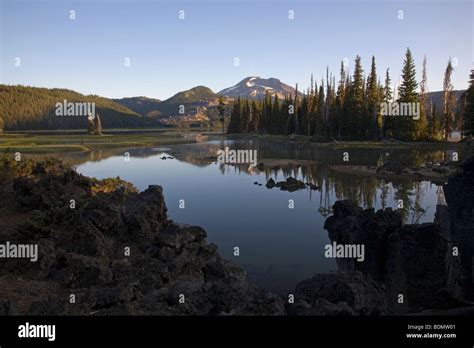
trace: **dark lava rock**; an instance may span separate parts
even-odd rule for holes
[[[256,288],[247,283],[244,270],[219,256],[216,245],[206,243],[206,232],[200,227],[177,224],[168,219],[162,188],[158,186],[151,186],[139,193],[129,184],[117,179],[96,180],[87,178],[56,162],[47,162],[40,166],[27,162],[28,167],[13,167],[21,164],[4,165],[0,159],[0,175],[18,176],[13,179],[16,186],[14,193],[0,193],[0,199],[13,199],[12,207],[18,207],[22,222],[25,213],[30,214],[28,221],[20,223],[6,236],[4,231],[0,231],[0,237],[14,242],[37,243],[39,247],[39,262],[11,258],[0,264],[0,279],[9,285],[7,290],[0,287],[0,293],[5,300],[0,301],[0,314],[13,314],[17,312],[13,298],[22,298],[20,314],[51,315],[72,314],[77,315],[178,314],[211,315],[243,314],[285,315],[284,298]],[[77,201],[74,209],[69,208],[69,201],[73,196]],[[77,303],[69,304],[69,294],[75,294]],[[182,304],[180,297],[186,298]]]
[[[275,187],[276,183],[275,182],[271,177],[266,184],[266,187],[270,189],[274,187]]]
[[[304,189],[306,186],[303,182],[296,179],[292,177],[288,177],[286,181],[281,181],[277,183],[271,178],[267,181],[266,187],[270,189],[274,187],[279,187],[281,191],[286,191],[293,192],[302,189]]]
[[[472,156],[462,163],[460,171],[449,178],[447,184],[443,187],[448,208],[449,216],[449,240],[452,241],[452,247],[457,247],[459,251],[459,256],[457,257],[462,268],[460,272],[462,278],[459,285],[463,297],[470,301],[474,301],[474,283],[473,272],[474,250],[474,156]]]
[[[17,315],[19,314],[18,311],[15,306],[10,300],[0,299],[0,314],[1,316],[10,315]]]
[[[388,314],[387,305],[384,285],[359,272],[334,272],[336,273],[318,274],[313,277],[298,284],[295,291],[295,304],[287,304],[288,314],[299,315],[375,315]]]
[[[447,242],[439,225],[433,223],[418,225],[403,225],[401,214],[389,208],[375,212],[374,209],[362,209],[350,201],[338,201],[334,206],[334,215],[327,219],[324,226],[328,231],[330,241],[339,244],[360,244],[364,246],[365,252],[365,259],[362,263],[353,258],[336,258],[339,270],[348,272],[359,271],[369,276],[373,279],[383,282],[387,289],[387,303],[392,312],[400,313],[419,310],[423,308],[431,308],[435,304],[444,301],[436,297],[435,292],[445,287],[447,282],[446,261]],[[398,303],[398,294],[405,296],[403,305]]]

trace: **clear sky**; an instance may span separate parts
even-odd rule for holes
[[[171,1],[159,0],[80,0],[0,0],[1,38],[1,83],[73,89],[85,94],[96,94],[108,97],[143,96],[165,99],[180,91],[199,85],[206,85],[216,92],[232,85],[249,76],[275,77],[291,85],[299,83],[300,88],[308,88],[311,72],[319,82],[327,67],[338,76],[340,63],[346,57],[349,61],[349,68],[353,71],[353,59],[357,53],[361,56],[364,69],[368,74],[371,56],[375,54],[378,73],[382,75],[389,66],[393,83],[398,81],[407,45],[412,49],[420,78],[423,55],[428,57],[428,86],[430,91],[441,90],[444,69],[451,56],[456,64],[453,76],[454,89],[467,88],[468,75],[473,63],[473,0],[420,0],[398,1],[370,0],[334,1],[206,0]],[[185,20],[179,18],[179,10],[184,10]],[[234,58],[239,58],[240,66],[234,67]],[[126,57],[130,59],[130,67],[124,67]],[[70,19],[70,10],[75,10],[75,19]],[[15,66],[16,58],[21,58],[21,66]],[[294,19],[289,19],[289,10],[294,11]],[[403,11],[403,19],[399,19],[399,11]]]

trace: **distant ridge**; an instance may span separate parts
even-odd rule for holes
[[[116,102],[141,115],[149,117],[159,117],[158,106],[161,101],[158,99],[150,98],[143,96],[139,96],[137,97],[132,97],[117,99],[112,100]]]

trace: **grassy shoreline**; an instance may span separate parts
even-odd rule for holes
[[[19,152],[29,154],[83,153],[97,150],[142,147],[149,147],[167,145],[191,143],[197,142],[191,137],[184,137],[182,131],[165,129],[142,130],[133,129],[129,130],[108,130],[101,136],[78,131],[72,132],[68,130],[47,132],[7,132],[0,136],[0,152]],[[225,136],[230,139],[240,139],[267,140],[301,144],[313,147],[352,148],[408,148],[419,149],[426,148],[443,150],[442,149],[473,146],[467,142],[409,142],[405,143],[393,141],[346,141],[321,143],[313,142],[310,136],[292,136],[261,134],[230,134]],[[200,133],[199,131],[189,130],[185,133]],[[222,135],[217,132],[210,132],[209,135]]]
[[[464,147],[473,146],[468,142],[421,141],[402,142],[396,141],[344,141],[322,142],[314,142],[311,136],[298,135],[294,136],[266,134],[258,134],[252,133],[250,134],[229,134],[225,136],[235,139],[256,139],[289,142],[297,144],[305,144],[314,147],[355,148],[353,147],[368,148],[423,148],[444,149],[456,147]]]
[[[152,132],[147,132],[141,133],[119,134],[89,135],[91,134],[64,134],[50,135],[17,133],[13,134],[6,133],[0,137],[0,152],[18,152],[30,154],[52,154],[59,153],[90,152],[96,150],[139,147],[148,147],[177,144],[190,143],[196,142],[190,138],[186,138],[179,134],[166,134],[162,131]]]

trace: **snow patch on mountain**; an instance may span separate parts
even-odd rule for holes
[[[234,86],[229,87],[219,92],[219,94],[230,97],[244,97],[260,99],[263,98],[268,91],[272,97],[276,95],[279,98],[284,98],[288,95],[294,95],[295,89],[275,78],[269,78],[267,79],[255,76],[252,76],[244,79]]]

